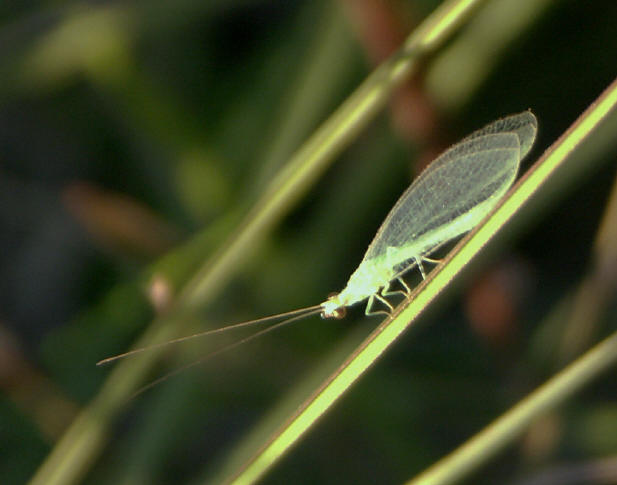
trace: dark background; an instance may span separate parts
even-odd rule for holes
[[[189,256],[217,248],[292,153],[438,3],[431,1],[309,1],[49,2],[5,0],[0,7],[0,373],[0,475],[4,484],[22,483],[32,476],[83,406],[95,396],[110,369],[94,367],[97,360],[126,350],[154,316],[145,289],[153,274],[164,274],[180,287],[196,268]],[[602,279],[603,306],[589,331],[568,348],[564,313],[556,313],[598,269],[596,237],[614,181],[617,150],[608,143],[590,161],[585,176],[550,194],[496,250],[439,302],[416,330],[408,333],[266,477],[264,483],[399,483],[415,475],[492,421],[577,355],[615,328],[614,288],[611,278]],[[390,207],[425,163],[454,141],[501,116],[531,108],[539,119],[539,136],[523,172],[615,78],[617,53],[617,5],[614,1],[518,2],[518,7],[481,25],[470,24],[424,64],[417,76],[394,96],[390,105],[356,138],[301,202],[248,257],[241,271],[197,317],[216,326],[315,304],[343,286]],[[109,432],[109,442],[86,473],[84,483],[189,483],[214,474],[237,444],[268,413],[285,418],[277,403],[298,385],[304,397],[316,386],[306,382],[326,359],[340,359],[380,320],[363,317],[360,307],[344,322],[310,319],[172,379],[132,400]],[[617,456],[617,395],[613,372],[531,427],[530,431],[468,483],[527,483],[539,473],[555,473],[558,466],[578,466]],[[180,364],[171,353],[152,378]]]

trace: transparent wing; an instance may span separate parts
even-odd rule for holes
[[[535,139],[537,132],[537,119],[529,110],[521,113],[500,119],[493,122],[481,129],[474,132],[459,143],[463,143],[474,138],[489,134],[506,133],[513,133],[518,137],[520,146],[520,158],[523,159],[527,154],[531,148]]]
[[[452,222],[481,205],[488,211],[493,207],[483,203],[493,198],[496,203],[514,181],[520,161],[520,148],[519,137],[513,133],[498,133],[495,134],[472,135],[443,154],[424,171],[401,197],[385,220],[368,250],[364,259],[377,258],[385,254],[389,247],[408,247],[428,234],[436,235],[437,239],[442,238],[442,242],[456,237],[472,228],[478,221],[470,218],[467,225],[458,224],[453,231],[448,229]]]

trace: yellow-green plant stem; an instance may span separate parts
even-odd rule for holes
[[[235,485],[254,483],[293,445],[305,434],[308,430],[395,341],[471,260],[510,219],[568,158],[569,154],[579,146],[589,135],[617,106],[617,82],[614,82],[602,95],[544,155],[517,184],[511,193],[479,227],[461,241],[446,259],[446,263],[433,271],[427,280],[414,291],[409,299],[397,308],[392,317],[387,318],[338,369],[265,444],[262,449],[243,466],[231,481]]]
[[[202,305],[218,291],[241,265],[263,237],[306,192],[335,156],[346,147],[386,102],[394,89],[407,78],[420,58],[440,46],[469,16],[483,0],[451,0],[444,3],[410,36],[401,49],[382,64],[314,134],[292,157],[290,161],[273,181],[238,228],[213,256],[197,269],[194,276],[181,291],[175,303],[166,316],[154,322],[137,344],[141,347],[173,337],[179,329],[168,323],[178,321],[184,311]],[[154,354],[118,364],[99,393],[76,419],[39,468],[30,483],[36,485],[63,485],[74,483],[83,476],[104,445],[109,424],[141,382],[156,359]]]
[[[250,252],[255,243],[289,208],[323,172],[334,157],[338,155],[385,104],[393,90],[408,77],[421,57],[440,46],[482,1],[478,0],[451,0],[443,4],[421,24],[400,49],[375,70],[363,83],[317,130],[291,158],[289,162],[278,174],[228,243],[204,265],[187,286],[182,295],[183,302],[189,306],[199,305],[227,278],[231,270],[236,268],[244,255]]]
[[[461,480],[491,458],[520,435],[534,419],[563,402],[604,371],[617,363],[617,333],[610,336],[567,367],[469,441],[409,482],[408,485],[445,485]],[[519,191],[522,203],[536,191],[539,186],[588,135],[600,123],[617,108],[617,80],[615,80],[603,94],[555,144],[545,155],[542,167],[539,163],[520,185]]]
[[[617,362],[617,332],[600,343],[555,376],[477,435],[421,474],[407,483],[407,485],[445,485],[462,480],[470,473],[489,460],[520,435],[534,419],[563,402]]]
[[[457,38],[438,54],[428,69],[425,85],[425,90],[442,111],[454,112],[467,102],[482,86],[498,64],[503,61],[504,52],[517,40],[523,38],[525,34],[534,24],[538,23],[549,9],[558,2],[551,0],[497,0],[491,2],[473,18]]]

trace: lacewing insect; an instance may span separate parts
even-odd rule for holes
[[[424,279],[425,273],[422,262],[436,262],[429,258],[430,254],[444,244],[473,229],[497,204],[514,182],[521,161],[530,150],[537,134],[537,119],[529,110],[497,120],[473,133],[443,153],[420,174],[398,200],[382,224],[358,267],[342,291],[329,297],[321,304],[212,330],[135,350],[102,360],[99,365],[139,352],[190,339],[240,327],[282,319],[282,321],[206,356],[210,357],[291,322],[320,313],[323,318],[342,318],[348,306],[367,300],[365,314],[390,313],[393,309],[386,297],[401,291],[408,295],[410,290],[402,278],[403,274],[417,265]],[[397,280],[404,290],[391,291],[389,286]],[[372,310],[376,300],[390,310]]]

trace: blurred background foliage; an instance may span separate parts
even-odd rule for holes
[[[298,146],[439,3],[431,0],[262,1],[258,0],[100,1],[48,2],[5,0],[0,7],[0,472],[3,484],[24,483],[32,476],[81,409],[95,396],[110,369],[94,367],[97,360],[126,350],[212,251],[219,246]],[[416,474],[480,429],[597,340],[615,329],[615,264],[610,257],[617,221],[608,199],[615,181],[617,151],[611,138],[590,156],[602,160],[573,186],[546,199],[544,211],[523,221],[524,232],[464,280],[424,318],[422,326],[402,339],[263,481],[267,483],[398,483]],[[388,210],[422,166],[456,139],[501,116],[531,108],[540,120],[540,134],[531,158],[537,158],[615,78],[617,53],[617,4],[613,1],[489,0],[445,47],[426,59],[420,71],[394,95],[389,106],[361,133],[268,237],[257,242],[241,268],[212,303],[195,314],[195,322],[217,326],[317,303],[343,286]],[[80,478],[85,483],[199,483],[216,474],[236,445],[267,416],[285,417],[293,401],[282,396],[311,391],[309,382],[325,360],[341,358],[340,349],[364,337],[377,322],[356,309],[346,321],[331,323],[312,318],[176,377],[133,399],[106,434],[108,442]],[[563,408],[533,424],[525,437],[472,479],[475,483],[583,483],[617,483],[617,393],[614,373],[597,382]],[[152,379],[205,353],[202,341],[180,355],[170,352],[151,373]],[[596,477],[608,469],[614,474],[605,482]]]

